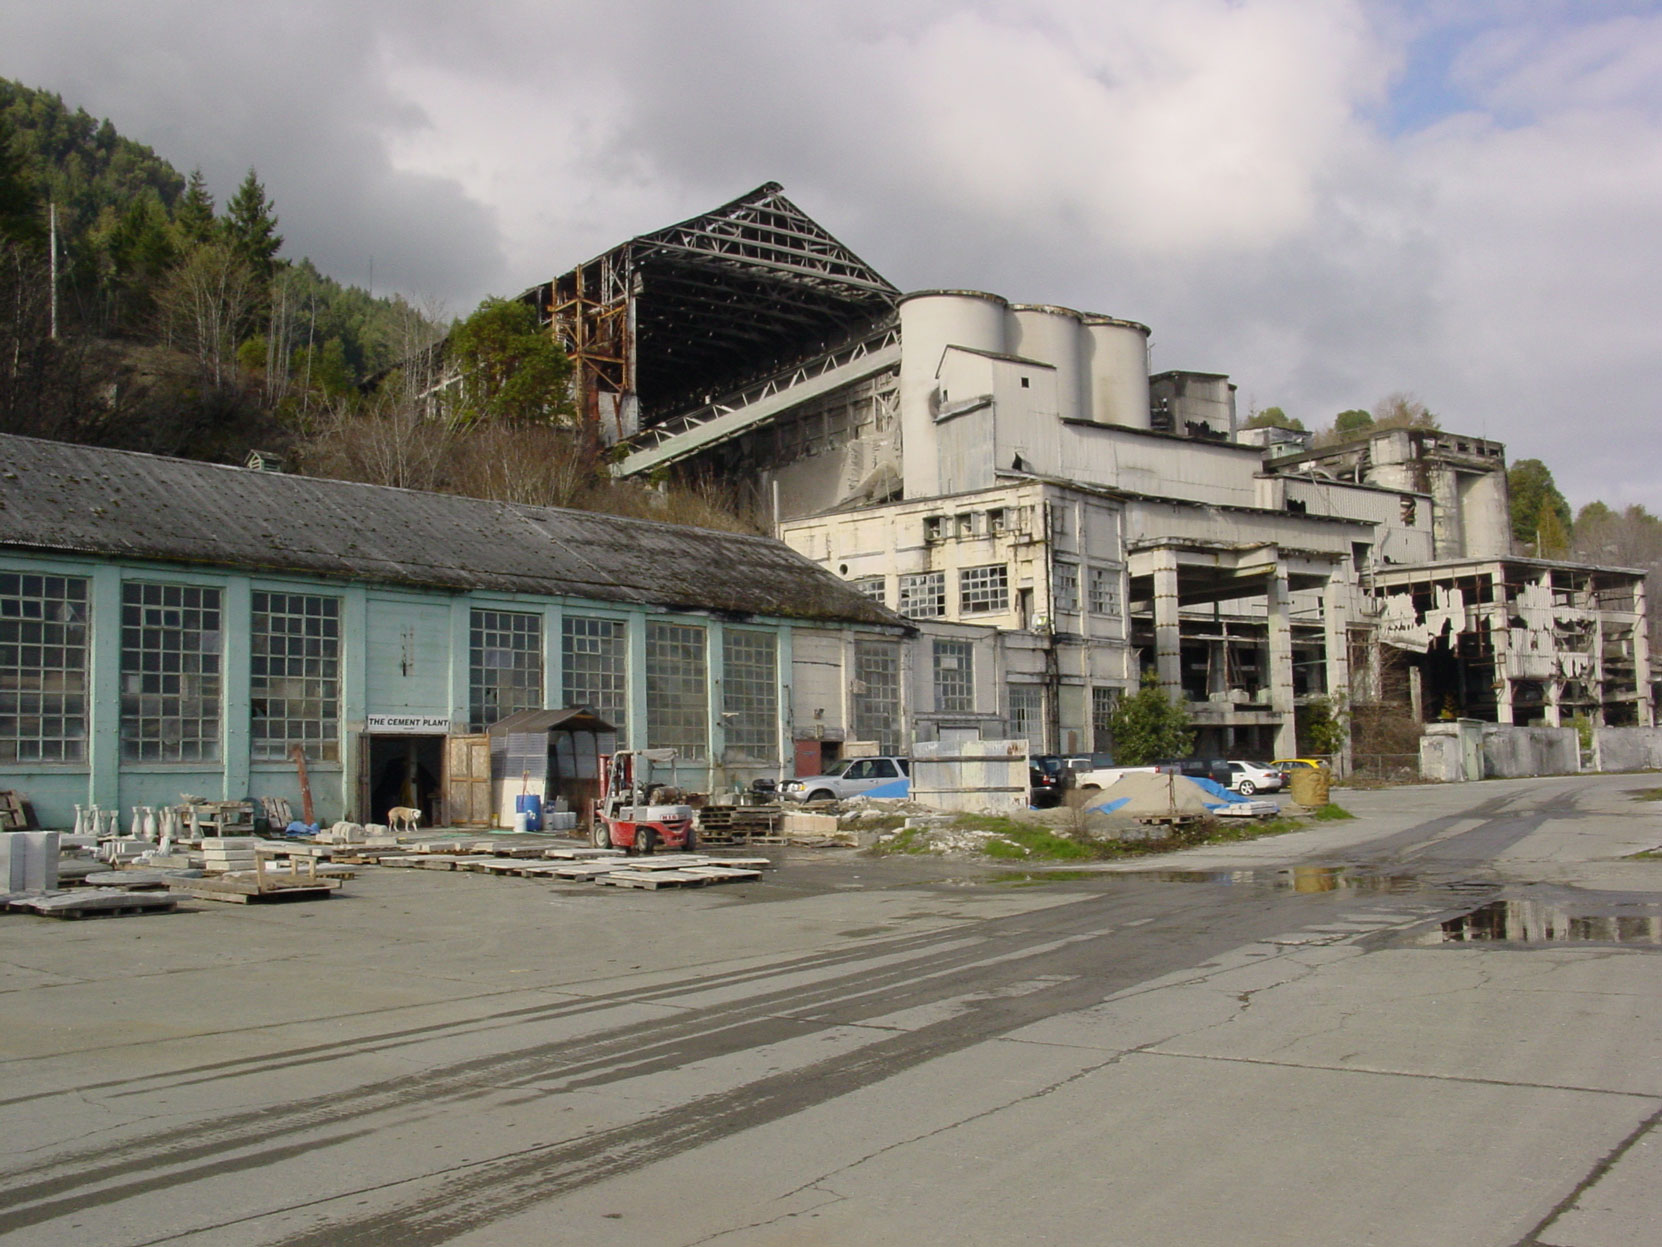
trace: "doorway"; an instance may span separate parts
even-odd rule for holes
[[[393,807],[411,807],[422,811],[422,824],[430,828],[438,822],[443,766],[444,737],[440,735],[374,735],[366,737],[367,779],[367,822],[387,824],[387,812]]]

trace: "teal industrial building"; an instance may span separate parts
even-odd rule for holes
[[[116,809],[175,802],[185,793],[215,800],[299,796],[294,747],[304,752],[319,819],[378,819],[390,804],[420,804],[432,820],[480,823],[491,818],[452,793],[452,745],[517,712],[541,707],[586,706],[616,728],[620,743],[677,750],[677,783],[710,792],[789,772],[844,736],[889,740],[901,731],[903,644],[911,625],[775,540],[581,512],[423,493],[0,435],[0,788],[20,791],[43,826],[69,826],[77,803]]]

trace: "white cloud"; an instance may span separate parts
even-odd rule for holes
[[[145,6],[67,0],[8,17],[0,72],[60,91],[187,168],[200,162],[223,197],[252,163],[277,201],[289,250],[360,282],[373,255],[377,286],[444,296],[453,308],[544,279],[622,239],[705,209],[771,179],[901,286],[971,286],[1145,320],[1154,327],[1157,366],[1231,371],[1248,397],[1318,422],[1394,390],[1414,390],[1452,425],[1508,440],[1515,456],[1545,458],[1573,498],[1662,506],[1659,469],[1632,448],[1654,438],[1662,253],[1662,19],[1642,5],[1494,1],[1058,0],[703,0],[700,4],[510,0],[464,8],[431,0],[296,4],[264,9],[176,0]],[[1392,115],[1412,118],[1407,134],[1384,128]]]

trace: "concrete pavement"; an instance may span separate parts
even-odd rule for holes
[[[1656,779],[1637,775],[1340,793],[1357,821],[1137,863],[1132,871],[1027,888],[971,864],[795,852],[759,886],[652,895],[428,872],[370,871],[329,902],[70,924],[0,916],[0,1238],[15,1244],[687,1243],[1520,1244],[1587,1247],[1654,1242],[1662,1083],[1659,863],[1626,856],[1662,842],[1662,807],[1633,798]],[[1448,943],[1444,923],[1481,904],[1508,899],[1621,916],[1632,942]]]

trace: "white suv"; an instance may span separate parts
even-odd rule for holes
[[[909,760],[901,757],[862,757],[839,761],[823,774],[788,780],[780,785],[780,795],[788,801],[820,801],[846,798],[893,783],[909,780]]]

